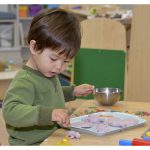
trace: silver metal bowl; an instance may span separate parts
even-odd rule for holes
[[[121,89],[117,88],[111,88],[107,87],[105,88],[95,88],[95,92],[94,97],[101,105],[110,106],[114,104],[118,101],[120,100],[121,94]]]

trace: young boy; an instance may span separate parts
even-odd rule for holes
[[[28,35],[28,42],[31,55],[25,66],[24,65],[13,80],[5,96],[3,106],[3,114],[6,124],[7,130],[9,134],[9,141],[10,145],[38,145],[58,128],[58,124],[64,127],[69,127],[69,116],[65,108],[65,101],[73,100],[77,96],[85,96],[93,92],[93,88],[92,85],[86,84],[74,87],[73,86],[67,87],[62,88],[58,79],[57,75],[65,69],[67,64],[76,54],[80,47],[81,36],[80,29],[80,25],[78,20],[73,14],[63,10],[59,9],[51,10],[47,9],[42,11],[35,17],[33,19],[31,23]]]

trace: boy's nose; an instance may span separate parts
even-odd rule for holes
[[[62,67],[62,63],[57,63],[56,67],[56,71],[59,72],[60,72]]]

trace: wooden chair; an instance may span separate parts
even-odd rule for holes
[[[128,63],[127,82],[127,100],[134,101],[141,101],[150,102],[150,18],[149,20],[150,12],[150,5],[135,5],[134,9],[133,10],[133,15],[131,33],[131,46],[129,52],[128,59]]]
[[[125,28],[121,23],[111,19],[101,18],[97,18],[93,19],[85,20],[81,22],[82,32],[82,36],[81,47],[83,48],[87,48],[100,49],[98,48],[105,49],[122,50],[126,50],[126,33]]]
[[[87,83],[95,85],[97,87],[118,87],[122,89],[124,96],[125,76],[125,61],[126,39],[126,35],[125,28],[122,24],[116,21],[110,19],[102,18],[95,18],[97,19],[86,20],[81,23],[82,31],[83,35],[81,43],[81,48],[74,60],[74,70],[72,78],[72,83],[78,85],[83,83]],[[89,97],[87,98],[91,98],[93,97]],[[122,98],[123,100],[123,95]]]

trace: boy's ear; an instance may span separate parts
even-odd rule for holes
[[[29,46],[31,54],[34,54],[38,51],[35,50],[36,42],[35,40],[31,40]]]

